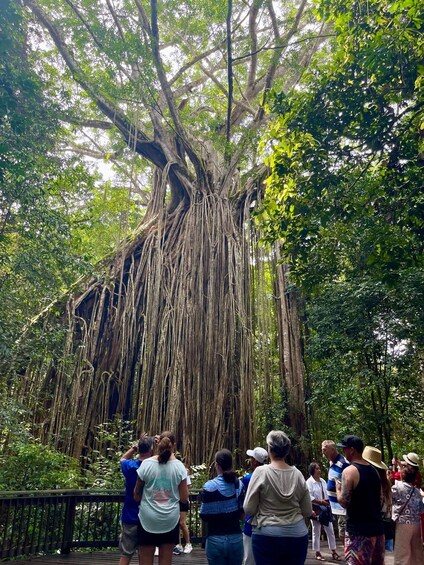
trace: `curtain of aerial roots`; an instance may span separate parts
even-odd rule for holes
[[[299,314],[300,296],[294,287],[289,290],[288,281],[288,267],[282,263],[278,245],[276,245],[276,262],[275,267],[277,276],[276,281],[277,309],[280,339],[280,370],[282,378],[282,383],[287,389],[287,422],[298,439],[302,438],[307,430],[305,398],[305,370],[303,358],[303,339]]]
[[[143,228],[138,237],[115,261],[105,281],[93,284],[77,299],[68,303],[69,330],[64,355],[56,367],[52,364],[49,371],[28,371],[29,394],[39,399],[38,421],[45,438],[75,456],[92,446],[96,425],[114,417],[136,420],[136,430],[154,434],[168,428],[177,432],[178,446],[189,463],[210,462],[214,452],[223,446],[244,451],[251,445],[253,422],[253,385],[249,315],[248,246],[242,233],[243,219],[235,220],[228,200],[210,194],[188,208],[181,207]]]
[[[254,318],[255,346],[255,388],[258,411],[261,415],[262,433],[262,442],[270,429],[281,424],[279,420],[280,415],[276,409],[276,404],[281,405],[282,385],[278,360],[279,352],[279,345],[276,322],[274,286],[275,276],[274,265],[269,250],[259,243],[261,235],[254,230],[251,237],[251,254],[253,259],[252,272],[252,283]]]

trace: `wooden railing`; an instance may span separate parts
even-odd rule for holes
[[[5,559],[42,553],[68,553],[73,548],[92,548],[117,547],[121,528],[120,522],[124,493],[116,490],[58,490],[56,491],[0,492],[0,559]],[[187,519],[192,542],[199,543],[202,539],[202,527],[199,515],[200,499],[198,493],[190,493],[190,508]]]

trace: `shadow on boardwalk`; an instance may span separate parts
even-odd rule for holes
[[[15,561],[20,565],[99,565],[117,565],[119,561],[119,553],[116,551],[104,551],[102,552],[72,552],[68,555],[54,555],[35,557],[30,559]],[[204,550],[196,546],[191,554],[184,554],[177,556],[173,556],[173,565],[207,565],[207,562]],[[315,553],[309,548],[306,565],[317,565],[318,562],[315,558]],[[331,557],[331,552],[323,548],[321,552],[327,563],[336,563]],[[385,565],[393,565],[393,553],[386,555]],[[135,556],[130,563],[138,565],[138,560]],[[342,557],[343,553],[342,548],[338,547],[338,552]],[[291,565],[286,561],[282,560],[282,565]],[[155,557],[154,565],[158,563],[157,557]]]

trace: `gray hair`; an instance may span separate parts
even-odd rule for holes
[[[332,440],[325,440],[323,441],[322,442],[322,448],[329,446],[330,447],[334,447],[332,448],[336,449],[336,445],[334,441]]]
[[[148,453],[153,450],[154,440],[154,438],[152,437],[147,436],[140,439],[138,443],[138,450],[140,454],[144,454]]]
[[[267,436],[266,441],[270,451],[272,452],[275,457],[280,458],[284,458],[288,455],[291,446],[291,442],[288,436],[283,431],[277,430],[272,430]]]

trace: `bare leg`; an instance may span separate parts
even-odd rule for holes
[[[180,512],[180,516],[179,525],[186,543],[186,544],[190,543],[190,537],[188,528],[186,522],[187,512]]]
[[[159,559],[158,561],[159,565],[172,565],[172,558],[174,545],[172,544],[162,544],[159,548]]]
[[[120,558],[119,565],[129,565],[131,558],[131,556],[121,556]]]
[[[140,548],[140,565],[152,565],[154,560],[154,556],[155,546],[153,545],[145,545]],[[172,555],[172,550],[171,553]]]

